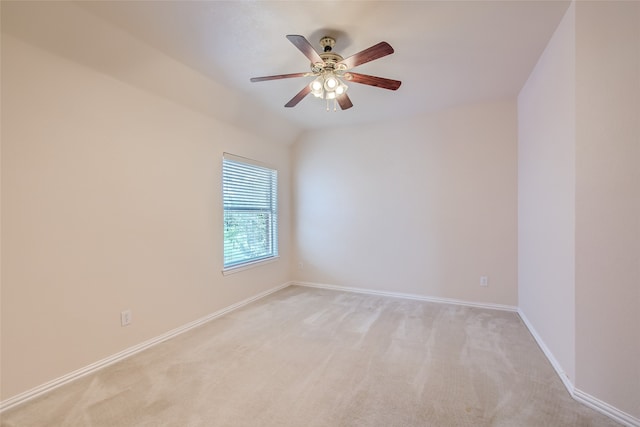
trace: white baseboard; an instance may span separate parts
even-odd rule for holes
[[[563,383],[569,394],[573,396],[575,387],[560,364],[552,353],[521,309],[518,309],[518,314],[540,348],[552,366]]]
[[[53,380],[39,386],[0,402],[0,413],[13,407],[17,406],[55,389],[127,358],[133,355],[186,332],[204,324],[221,316],[267,296],[286,287],[290,286],[293,282],[288,282],[236,303],[156,337],[126,349],[120,352],[101,360]]]
[[[292,284],[300,286],[342,291],[392,297],[439,303],[451,304],[479,308],[516,312],[518,311],[517,307],[513,306],[497,304],[473,302],[447,298],[434,297],[412,294],[384,291],[372,290],[368,289],[342,286],[307,282],[293,281]]]
[[[632,416],[576,388],[564,371],[562,367],[539,335],[522,310],[518,309],[518,313],[531,334],[549,361],[571,396],[575,400],[628,427],[640,427],[640,419]]]
[[[624,412],[574,387],[574,392],[572,396],[575,400],[603,414],[627,427],[640,427],[640,419]]]

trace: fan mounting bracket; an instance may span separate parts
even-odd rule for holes
[[[319,44],[323,47],[323,51],[326,52],[331,52],[331,51],[335,45],[335,39],[331,37],[327,36],[325,36],[321,38]]]

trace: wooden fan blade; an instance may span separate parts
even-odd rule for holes
[[[286,38],[298,48],[313,64],[318,63],[325,63],[320,56],[305,37],[300,35],[287,35]]]
[[[380,58],[388,55],[394,53],[394,49],[386,42],[383,41],[371,47],[353,55],[337,63],[346,65],[347,69],[350,69],[357,66]]]
[[[349,73],[345,73],[344,78],[349,81],[357,83],[369,85],[386,89],[392,90],[396,90],[401,86],[401,81],[394,80],[380,77],[351,72]]]
[[[309,73],[293,73],[289,74],[285,74],[268,76],[260,77],[254,77],[249,80],[252,82],[257,82],[273,80],[290,78],[303,77],[310,75],[312,75]]]
[[[311,92],[311,89],[309,85],[307,85],[297,94],[286,104],[285,103],[285,107],[293,107],[297,105],[303,98]]]
[[[353,105],[350,99],[346,93],[341,94],[343,95],[339,95],[336,99],[342,110],[345,110],[350,108],[354,106]]]

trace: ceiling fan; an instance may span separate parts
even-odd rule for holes
[[[310,93],[319,98],[327,99],[327,111],[329,107],[329,101],[334,99],[334,111],[337,103],[343,111],[354,106],[346,93],[347,87],[343,80],[396,91],[401,86],[401,81],[357,73],[350,71],[354,67],[394,53],[393,49],[388,43],[384,41],[346,58],[332,52],[335,42],[334,38],[326,36],[321,38],[320,44],[323,48],[323,53],[318,53],[303,35],[286,35],[287,39],[292,43],[311,61],[310,72],[293,73],[251,78],[250,82],[255,82],[300,77],[315,77],[314,81],[307,85],[288,102],[284,107],[294,107],[305,97]]]

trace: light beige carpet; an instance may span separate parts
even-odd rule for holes
[[[48,426],[325,426],[475,426],[615,426],[615,422],[572,400],[516,313],[292,286],[180,336],[3,414],[1,427]]]

